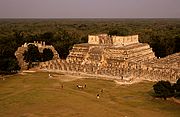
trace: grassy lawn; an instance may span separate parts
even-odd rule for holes
[[[86,78],[74,80],[65,81],[60,79],[73,79],[67,75],[59,74],[61,75],[56,76],[57,74],[53,74],[58,79],[48,78],[48,73],[27,73],[23,75],[19,74],[13,76],[9,76],[6,80],[0,80],[0,117],[180,117],[180,105],[174,103],[169,101],[159,100],[155,99],[149,95],[152,88],[153,83],[149,82],[145,82],[136,84],[123,86],[115,84],[113,81],[103,80],[96,78]],[[76,87],[77,84],[82,85],[86,84],[86,88],[82,90]],[[100,93],[100,97],[98,100],[95,96]],[[103,92],[100,91],[103,89]],[[76,77],[73,78],[76,79]]]

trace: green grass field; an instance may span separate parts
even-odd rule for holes
[[[152,90],[153,82],[146,82],[130,85],[123,85],[125,86],[115,84],[113,81],[107,80],[102,80],[98,78],[88,78],[78,79],[61,74],[53,74],[57,78],[48,78],[48,73],[42,73],[38,72],[36,73],[32,73],[18,74],[13,76],[9,76],[6,80],[0,80],[0,117],[180,117],[180,105],[170,101],[166,101],[158,99],[154,99],[150,94]],[[81,90],[76,87],[77,84],[82,85],[88,85],[85,89]],[[95,96],[100,93],[100,97],[98,100]],[[69,79],[68,82],[63,79]],[[100,90],[103,89],[103,92]],[[63,84],[63,88],[61,87]],[[77,80],[70,80],[75,79]]]

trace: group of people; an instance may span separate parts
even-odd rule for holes
[[[78,89],[82,89],[86,88],[86,84],[84,85],[77,85],[79,84],[76,85]],[[100,98],[100,94],[99,92],[96,96],[97,100],[98,99]],[[104,91],[102,88],[100,92],[103,93]]]
[[[83,85],[78,85],[77,83],[77,87],[78,89],[82,89],[86,88],[86,83],[83,87]]]
[[[80,85],[78,84],[76,85],[78,89],[83,89],[87,87],[86,83],[85,85]],[[99,92],[96,96],[97,100],[98,99],[100,98],[100,94]],[[64,87],[64,86],[65,85],[61,84],[61,89],[65,88]],[[50,74],[48,75],[49,77],[50,78],[54,77]],[[102,88],[100,92],[103,93],[104,91]]]

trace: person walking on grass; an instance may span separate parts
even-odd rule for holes
[[[98,100],[100,97],[100,95],[98,93],[96,97]]]

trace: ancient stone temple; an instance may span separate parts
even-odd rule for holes
[[[110,36],[106,34],[102,34],[98,35],[88,35],[88,43],[76,44],[74,45],[72,51],[71,49],[69,54],[66,60],[57,59],[41,63],[39,69],[43,70],[60,71],[64,71],[68,72],[79,73],[103,76],[115,78],[121,81],[127,81],[131,82],[131,81],[140,79],[141,80],[151,80],[155,81],[162,80],[168,80],[174,83],[180,75],[180,53],[178,53],[159,59],[156,58],[152,49],[148,44],[144,43],[140,43],[138,40],[138,35],[128,36]]]
[[[102,66],[100,65],[106,66],[110,65],[111,62],[114,63],[113,61],[118,61],[120,62],[125,61],[137,63],[140,62],[148,61],[156,58],[152,50],[148,44],[143,43],[139,43],[138,39],[138,35],[130,36],[113,36],[111,37],[105,34],[100,34],[102,35],[96,35],[94,36],[90,35],[88,41],[88,43],[84,44],[76,44],[70,52],[69,56],[67,58],[67,62],[70,63],[77,63],[82,65],[87,64],[91,64],[97,65],[100,67]]]
[[[26,43],[20,47],[19,47],[15,53],[15,55],[19,63],[19,65],[21,68],[21,70],[23,70],[27,69],[27,63],[22,59],[24,58],[23,55],[24,51],[28,49],[28,45],[32,44],[33,45],[37,46],[40,52],[42,53],[45,48],[51,49],[54,55],[53,58],[53,60],[59,59],[59,56],[57,52],[53,46],[51,45],[46,45],[44,41],[43,43],[41,40],[40,44],[37,40],[37,43],[35,40],[34,43]]]
[[[138,70],[144,62],[150,61],[151,60],[156,59],[154,53],[148,44],[143,43],[139,43],[138,39],[138,35],[128,36],[109,36],[106,34],[102,34],[98,35],[89,35],[88,39],[88,43],[74,45],[74,46],[67,58],[66,61],[68,65],[68,70],[83,72],[90,74],[95,74],[111,76],[118,77],[122,79],[130,79],[134,77],[140,77],[140,74]]]

